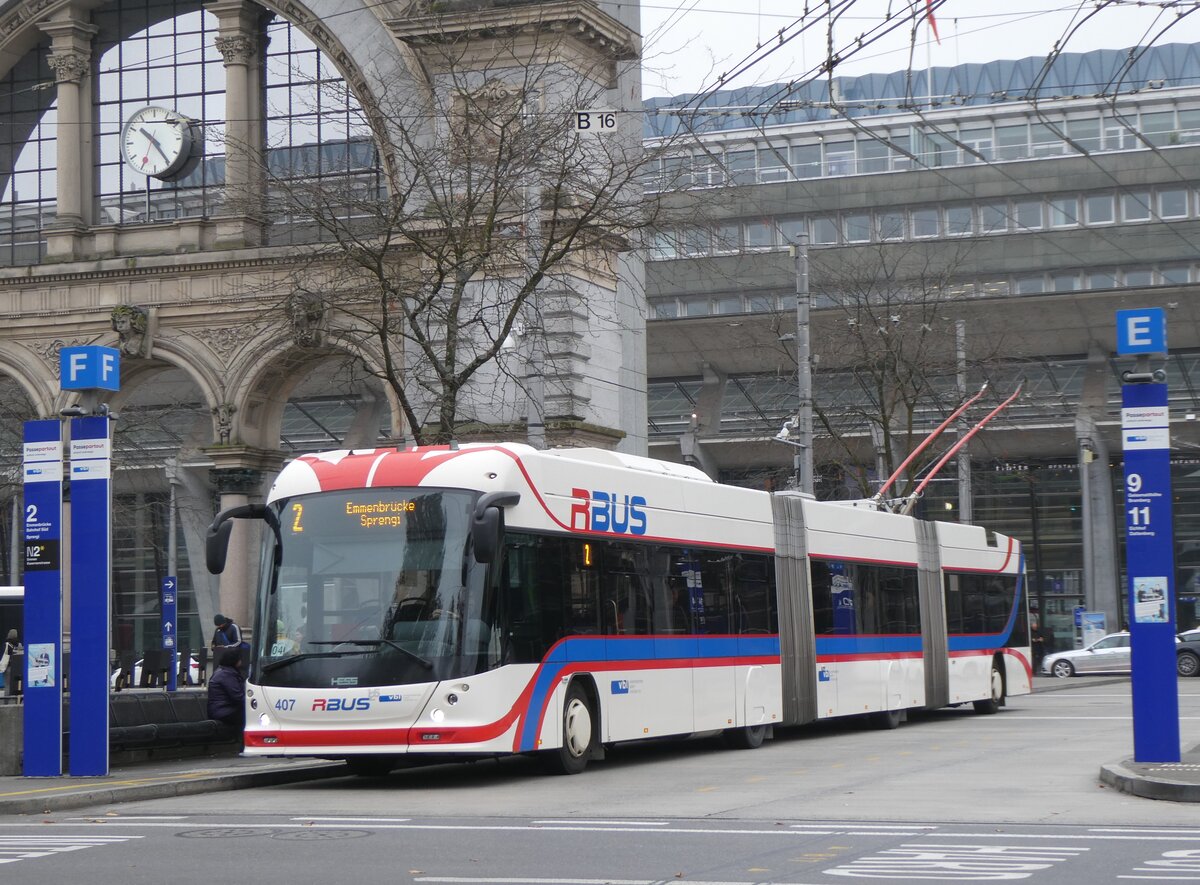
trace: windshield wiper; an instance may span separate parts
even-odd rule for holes
[[[391,639],[381,638],[383,639],[350,639],[334,641],[319,641],[311,642],[312,645],[330,645],[339,646],[349,644],[374,647],[384,644],[394,648],[415,661],[427,670],[433,670],[433,663],[425,658],[405,648]],[[349,652],[338,652],[335,648],[334,654],[349,654]]]
[[[267,673],[303,660],[318,658],[337,658],[354,654],[356,651],[333,651],[314,653],[300,653],[281,660],[270,662],[261,667],[261,673]],[[309,644],[325,644],[315,642]]]

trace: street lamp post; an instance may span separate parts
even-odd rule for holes
[[[800,491],[812,494],[814,485],[813,468],[813,415],[812,364],[810,340],[810,297],[808,273],[808,236],[801,233],[789,250],[795,262],[796,320],[796,346],[798,389],[797,436],[794,463],[796,483]]]

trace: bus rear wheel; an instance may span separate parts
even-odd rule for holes
[[[726,746],[732,749],[755,749],[762,746],[767,735],[768,726],[763,724],[739,728],[728,729],[724,731],[722,737]]]
[[[993,660],[990,674],[989,687],[990,695],[987,699],[973,701],[975,712],[982,714],[995,714],[1004,703],[1005,691],[1003,676],[998,661]]]
[[[595,717],[592,703],[587,691],[576,681],[569,686],[564,704],[562,726],[562,745],[557,749],[546,751],[543,758],[547,770],[555,774],[571,775],[581,773],[586,767],[595,747]]]

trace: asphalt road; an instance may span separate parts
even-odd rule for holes
[[[1102,787],[1097,777],[1100,764],[1131,755],[1132,745],[1128,681],[1076,680],[1069,689],[1015,699],[995,717],[960,709],[919,716],[894,731],[873,731],[855,722],[788,730],[758,751],[728,751],[709,741],[622,748],[578,777],[548,777],[527,759],[418,768],[375,779],[341,778],[316,783],[152,801],[47,816],[0,819],[0,865],[34,881],[132,884],[232,880],[254,883],[337,881],[600,885],[604,883],[835,883],[849,880],[1054,882],[1200,881],[1200,807],[1140,799]],[[1200,679],[1180,681],[1183,745],[1200,743]]]

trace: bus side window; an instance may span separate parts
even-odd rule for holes
[[[945,608],[947,632],[951,634],[959,634],[963,633],[962,599],[960,587],[960,576],[948,573],[945,577]]]
[[[828,564],[818,560],[811,560],[811,590],[813,606],[814,624],[814,631],[815,635],[830,634],[834,632],[834,623],[832,593],[832,574]]]
[[[606,622],[614,624],[613,632],[626,635],[649,635],[652,631],[654,612],[653,600],[649,587],[649,572],[645,549],[629,546],[610,545],[603,550],[601,587]]]
[[[768,567],[768,560],[764,557],[747,555],[735,557],[733,590],[738,633],[767,634],[776,632],[774,611],[772,605],[773,570]]]
[[[709,551],[698,551],[695,555],[699,562],[701,573],[700,578],[703,590],[704,608],[706,615],[706,633],[711,634],[727,634],[737,632],[737,614],[733,607],[731,580],[728,555]]]
[[[560,591],[564,562],[554,560],[553,549],[545,550],[538,540],[511,535],[505,549],[501,572],[501,591],[504,598],[502,604],[507,614],[509,655],[508,663],[535,663],[541,661],[549,647],[562,633],[562,603]]]
[[[593,548],[589,542],[581,543],[562,541],[573,545],[568,559],[570,567],[566,573],[565,590],[567,595],[566,632],[570,634],[594,634],[602,630],[600,604],[600,572],[593,559]]]

